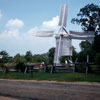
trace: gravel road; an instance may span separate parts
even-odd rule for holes
[[[96,83],[78,82],[80,83],[76,82],[63,82],[47,81],[34,81],[24,80],[26,81],[22,80],[12,80],[0,79],[0,96],[6,96],[15,98],[21,100],[100,100],[100,84]]]
[[[19,100],[21,99],[17,99],[5,96],[0,96],[0,100]]]

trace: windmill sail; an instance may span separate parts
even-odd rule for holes
[[[32,36],[41,37],[52,37],[54,35],[52,34],[36,34]]]
[[[69,35],[71,39],[73,39],[86,40],[93,41],[95,36],[94,37],[94,32],[90,31],[91,32],[87,31],[89,32],[78,32],[70,31],[70,34]]]
[[[85,40],[93,41],[94,39],[94,37],[90,36],[80,36],[70,35],[71,40],[72,39]]]
[[[64,11],[64,5],[62,5],[61,8],[59,19],[59,21],[58,26],[62,26],[63,15]]]
[[[32,32],[34,33],[31,35],[38,37],[52,37],[54,34],[53,35],[54,31],[43,31],[37,30]]]
[[[67,20],[68,12],[68,6],[65,5],[64,7],[64,11],[63,22],[63,26],[66,27]]]
[[[66,27],[67,17],[68,10],[68,6],[64,5],[62,5],[60,13],[59,22],[59,24],[57,25],[61,26]]]
[[[87,35],[91,35],[92,36],[93,35],[94,37],[94,32],[92,31],[84,32],[80,32],[70,31],[70,34],[78,35],[82,36]]]

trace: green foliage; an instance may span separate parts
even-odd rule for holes
[[[95,63],[99,65],[99,69],[100,67],[100,53],[97,53],[95,59]]]
[[[100,53],[100,33],[98,36],[97,34],[94,40],[94,49],[96,53]]]
[[[83,41],[79,44],[82,51],[88,51],[92,46],[92,45],[89,41],[85,40],[87,41]]]
[[[93,44],[88,41],[82,41],[80,44],[81,52],[79,52],[78,56],[79,62],[86,62],[87,60],[87,56],[88,54],[90,59],[89,60],[90,62],[94,62],[95,52],[93,49]]]
[[[48,53],[49,63],[52,64],[53,64],[54,57],[55,49],[53,46],[51,49],[50,48]]]
[[[9,59],[9,56],[7,52],[5,51],[1,51],[0,54],[2,57],[0,60],[0,63],[7,63]]]
[[[87,62],[86,58],[87,54],[85,51],[81,51],[80,53],[79,51],[78,58],[78,62]]]
[[[2,68],[6,67],[3,65],[6,63],[8,63],[9,57],[8,53],[5,51],[1,51],[0,54],[1,57],[2,55],[2,58],[0,58],[0,67]]]
[[[16,54],[14,57],[14,61],[16,64],[21,63],[25,63],[26,61],[26,60],[23,55],[22,57],[20,54]]]
[[[83,30],[86,31],[95,31],[95,32],[97,35],[100,31],[100,9],[98,5],[94,5],[92,2],[92,4],[88,4],[84,7],[80,9],[80,11],[77,15],[78,18],[73,18],[71,22],[75,24],[75,23],[81,25]]]
[[[24,72],[25,70],[25,64],[23,62],[19,62],[18,64],[17,62],[16,69],[19,71]]]
[[[22,57],[20,54],[16,54],[14,57],[14,61],[16,64],[16,69],[22,71],[20,72],[24,72],[25,67],[24,62],[25,64],[26,60],[23,55]]]
[[[28,62],[32,62],[32,55],[31,51],[27,51],[25,57],[26,61]]]
[[[46,53],[42,54],[37,54],[33,55],[32,61],[37,63],[38,62],[48,62],[48,54]]]
[[[8,63],[13,63],[14,61],[13,57],[9,57]]]
[[[80,52],[78,56],[79,56],[80,61],[86,61],[86,55],[89,55],[90,57],[90,61],[93,62],[96,55],[96,53],[100,53],[100,34],[99,36],[100,32],[100,8],[99,6],[92,3],[93,4],[88,4],[82,8],[80,10],[78,14],[77,13],[77,18],[73,18],[71,22],[74,24],[76,24],[81,25],[81,26],[84,32],[85,31],[94,31],[95,33],[94,43],[90,44],[90,43],[87,42],[89,41],[83,42],[81,42],[80,46],[82,51]]]
[[[73,45],[72,48],[72,59],[74,63],[75,61],[78,56],[78,54],[75,49]]]

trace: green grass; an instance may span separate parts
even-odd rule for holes
[[[35,72],[34,71],[33,76],[32,78],[30,73],[25,74],[23,73],[14,72],[10,72],[5,75],[1,72],[0,73],[0,78],[3,79],[17,79],[32,80],[44,80],[55,81],[59,81],[74,82],[100,82],[100,75],[91,74],[87,74],[87,75],[83,73],[55,73],[53,74],[41,72]]]

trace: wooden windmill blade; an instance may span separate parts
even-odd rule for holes
[[[61,8],[59,19],[59,21],[58,26],[62,26],[63,15],[64,11],[64,5],[62,5]]]
[[[39,37],[52,37],[54,35],[52,34],[36,34],[38,35],[34,35],[32,36]]]
[[[36,30],[32,32],[32,35],[38,37],[52,37],[54,34],[53,35],[54,31],[44,31]]]
[[[81,32],[70,31],[70,34],[78,35],[82,36],[87,35],[93,35],[94,37],[94,32],[93,31]]]
[[[68,13],[67,15],[68,11],[68,6],[66,5],[62,5],[61,8],[59,20],[58,26],[61,26],[66,27],[67,19],[67,17]]]
[[[70,31],[70,38],[72,39],[85,40],[94,41],[94,36],[95,38],[94,33],[93,31],[84,32],[80,32]]]
[[[38,33],[39,34],[45,34],[54,33],[54,31],[43,31],[39,30],[35,30],[31,33],[33,34],[37,33],[36,34]]]
[[[64,11],[63,22],[63,26],[66,27],[67,20],[68,12],[68,6],[64,5]]]
[[[69,35],[71,39],[83,40],[87,40],[92,41],[94,40],[94,36],[92,35],[80,36],[82,35],[70,35],[72,34]]]

